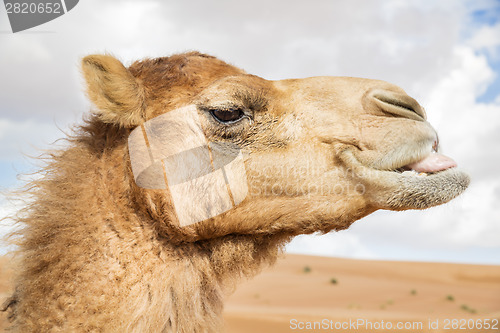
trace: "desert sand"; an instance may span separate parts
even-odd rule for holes
[[[500,332],[500,322],[497,330],[475,330],[467,328],[466,324],[475,327],[470,319],[476,320],[475,325],[485,319],[500,319],[500,266],[492,266],[428,263],[355,260],[293,255],[288,256],[255,278],[240,285],[234,294],[227,299],[225,310],[227,332],[235,333],[258,332],[397,332]],[[415,326],[409,329],[396,329],[398,323]],[[306,328],[313,327],[315,321],[324,325],[315,330]],[[459,325],[456,330],[452,327],[454,323]],[[465,329],[460,329],[465,321]]]
[[[491,325],[500,320],[500,266],[407,262],[370,261],[295,255],[285,255],[275,266],[265,270],[255,278],[241,283],[234,294],[228,297],[225,307],[226,333],[334,332],[500,332],[500,321],[494,329],[469,329],[480,324]],[[2,299],[10,293],[11,287],[7,258],[0,258],[0,295]],[[0,318],[0,330],[8,325],[3,313]]]

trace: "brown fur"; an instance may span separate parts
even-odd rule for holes
[[[273,82],[252,76],[215,58],[197,53],[188,53],[170,57],[144,60],[126,68],[117,60],[109,56],[88,56],[83,61],[83,70],[88,86],[88,95],[98,109],[68,141],[67,147],[53,153],[48,164],[41,172],[42,177],[32,182],[28,189],[32,199],[17,220],[24,225],[19,251],[22,260],[15,295],[5,304],[11,313],[13,332],[219,332],[221,327],[222,296],[233,289],[240,277],[255,275],[265,264],[272,264],[287,241],[299,234],[345,229],[356,220],[380,208],[391,209],[425,208],[422,203],[410,205],[414,197],[428,192],[427,183],[415,184],[396,181],[388,165],[387,152],[402,144],[392,142],[394,133],[385,131],[381,123],[409,125],[412,130],[404,135],[411,140],[427,143],[430,131],[427,123],[409,123],[404,119],[387,117],[372,106],[364,107],[367,89],[380,86],[401,93],[398,89],[379,81],[340,79],[334,85],[335,91],[326,89],[322,79],[293,80]],[[253,121],[222,128],[208,117],[204,123],[207,136],[213,140],[232,141],[250,153],[245,160],[251,194],[236,208],[206,221],[182,228],[176,224],[171,198],[166,191],[141,189],[134,183],[127,150],[127,137],[133,128],[147,120],[180,106],[195,103],[203,110],[223,103],[240,103],[253,112]],[[448,183],[447,194],[434,191],[426,207],[442,203],[459,194],[467,186],[468,180],[456,172],[450,182],[446,175],[433,178],[434,184]],[[421,148],[412,158],[407,151],[399,151],[390,163],[403,165],[422,156]],[[342,185],[342,192],[316,193],[302,189],[327,184]],[[333,100],[341,111],[330,118],[323,111],[330,107]],[[286,188],[286,193],[270,194],[274,183]],[[368,177],[363,173],[377,163],[381,164]],[[289,175],[303,166],[305,172]],[[366,191],[351,186],[361,184]]]

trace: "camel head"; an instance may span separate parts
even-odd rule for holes
[[[428,122],[423,107],[397,86],[378,80],[342,77],[318,77],[272,81],[252,75],[212,57],[193,52],[168,57],[139,61],[126,68],[116,59],[107,55],[92,55],[83,59],[83,72],[87,82],[89,97],[96,107],[96,120],[125,131],[129,138],[136,134],[142,138],[150,124],[160,124],[165,117],[163,132],[168,136],[153,139],[166,150],[184,145],[186,132],[176,132],[176,122],[185,123],[195,119],[198,135],[211,144],[212,168],[217,150],[238,164],[239,172],[236,178],[224,174],[227,187],[221,186],[218,191],[233,191],[231,208],[209,218],[184,225],[175,211],[172,187],[159,188],[138,185],[131,162],[133,141],[114,148],[122,152],[128,184],[127,193],[138,211],[153,218],[161,233],[185,242],[230,235],[283,234],[291,236],[306,233],[345,229],[356,220],[379,209],[394,210],[423,209],[446,203],[463,192],[469,184],[469,177],[457,168],[454,160],[439,153],[438,134]],[[214,202],[211,198],[213,190],[207,185],[197,200],[189,199],[184,211],[189,213],[206,212]],[[155,174],[163,183],[164,166]],[[179,166],[173,171],[184,172],[185,167]]]

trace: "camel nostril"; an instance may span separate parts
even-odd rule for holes
[[[375,102],[383,111],[392,115],[407,118],[414,120],[421,121],[425,121],[426,116],[424,111],[417,101],[405,94],[384,90],[377,90],[372,92],[372,96]]]
[[[438,136],[434,142],[432,147],[433,151],[437,153],[438,152],[439,144],[439,139]]]

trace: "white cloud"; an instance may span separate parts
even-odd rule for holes
[[[500,248],[500,214],[500,207],[497,202],[500,202],[500,193],[497,192],[500,188],[500,179],[491,179],[490,181],[473,183],[461,200],[460,205],[454,214],[450,214],[445,210],[438,211],[435,217],[435,221],[448,220],[455,226],[445,234],[445,239],[451,243],[460,244],[463,246],[471,246],[491,248],[495,247]]]
[[[296,253],[312,255],[329,256],[335,256],[365,259],[372,259],[377,258],[370,249],[366,247],[356,235],[348,232],[340,232],[336,233],[331,233],[324,235],[312,235],[314,236],[303,235],[296,237],[291,243],[287,245],[287,252],[292,253]]]
[[[46,148],[54,141],[62,136],[62,132],[58,130],[55,123],[47,122],[39,122],[31,119],[23,121],[19,121],[0,118],[0,140],[3,144],[0,147],[0,161],[13,161],[20,158],[21,153],[27,156],[38,156],[40,149]]]
[[[486,50],[494,59],[498,59],[500,56],[499,52],[500,40],[500,22],[492,26],[486,25],[481,27],[466,43],[476,50]]]
[[[442,115],[445,121],[449,120],[448,116],[452,115],[453,117],[460,116],[464,114],[469,115],[471,111],[464,109],[475,105],[477,97],[484,93],[489,85],[493,82],[495,75],[494,71],[490,68],[485,56],[477,53],[474,48],[458,45],[453,48],[452,56],[449,60],[451,65],[449,70],[433,87],[428,105],[432,110],[431,117],[434,112]],[[481,120],[481,117],[476,117],[477,121]]]
[[[449,154],[455,158],[461,166],[470,171],[474,180],[497,180],[497,165],[500,160],[500,147],[495,143],[500,141],[500,103],[494,102],[486,104],[475,102],[493,80],[495,73],[489,66],[484,55],[467,46],[456,46],[451,60],[454,64],[449,73],[436,82],[432,92],[428,98],[427,109],[431,123],[436,127],[441,138],[445,153]]]
[[[8,244],[7,240],[4,237],[17,230],[20,226],[15,225],[13,220],[9,218],[15,214],[21,207],[21,202],[16,202],[10,201],[0,198],[0,255],[4,254],[9,251],[14,249],[14,247]]]

